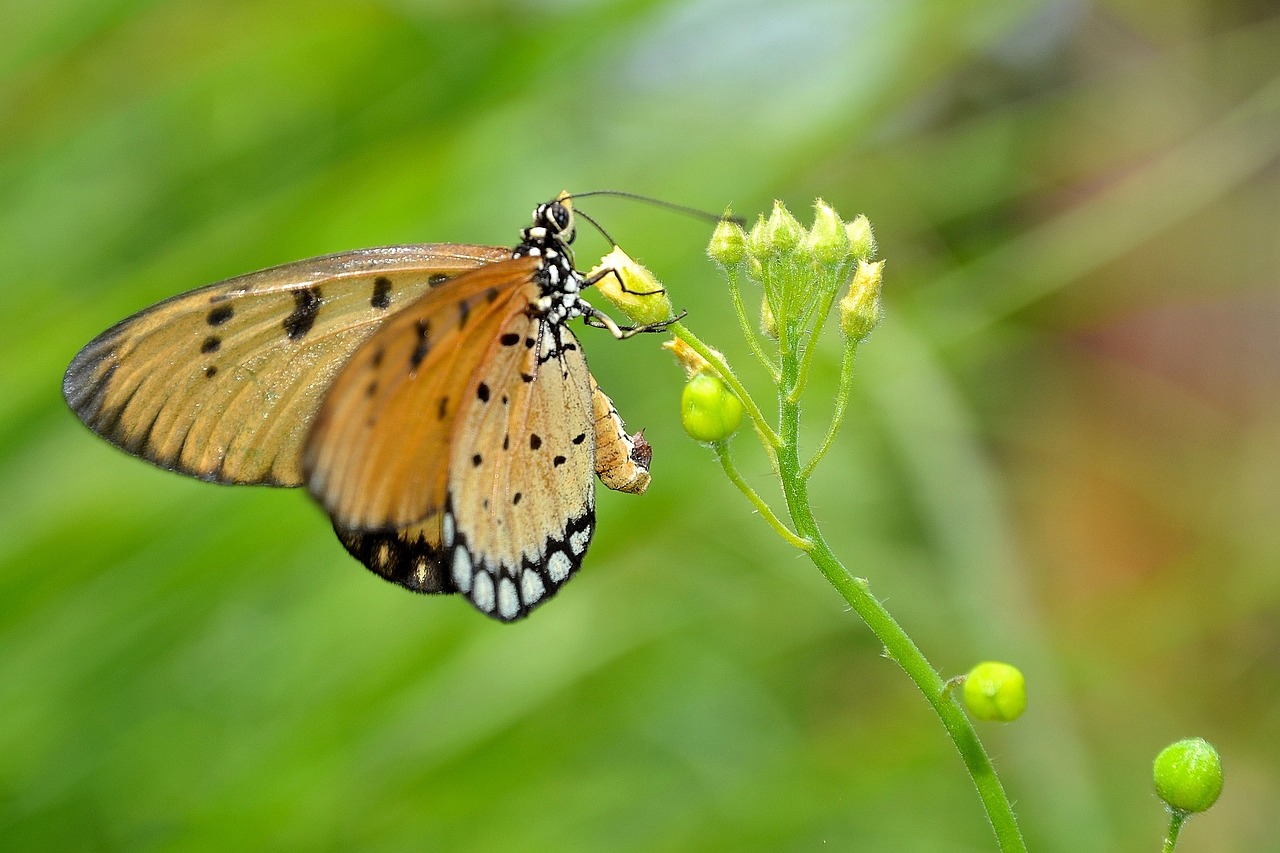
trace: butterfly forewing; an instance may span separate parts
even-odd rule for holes
[[[447,278],[509,256],[509,251],[493,247],[446,244],[427,244],[362,250],[289,264],[227,280],[169,299],[124,320],[88,344],[71,363],[64,378],[64,396],[81,420],[104,438],[138,456],[166,468],[217,482],[299,485],[301,446],[326,388],[343,363],[390,316]]]
[[[467,402],[465,389],[506,321],[515,314],[523,318],[538,290],[531,278],[539,259],[521,258],[489,264],[452,280],[448,286],[430,292],[391,319],[356,352],[333,380],[306,441],[304,463],[308,486],[342,531],[391,531],[415,525],[444,506],[450,447],[457,419]]]
[[[468,404],[462,411],[450,457],[449,509],[443,537],[453,582],[480,610],[504,620],[517,619],[548,598],[577,570],[594,528],[594,456],[589,372],[578,342],[566,326],[513,315],[491,346],[490,354],[467,388]]]

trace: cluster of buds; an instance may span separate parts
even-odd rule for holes
[[[763,296],[760,313],[761,329],[767,337],[777,340],[780,332],[794,334],[808,322],[823,320],[816,309],[830,301],[844,281],[850,281],[849,289],[839,303],[840,329],[849,339],[861,341],[881,319],[880,293],[883,261],[872,261],[876,248],[872,227],[864,215],[845,223],[831,206],[820,200],[815,203],[814,224],[806,230],[780,201],[775,203],[770,217],[761,216],[749,232],[727,216],[718,226],[708,247],[709,257],[725,269],[743,272],[762,286]],[[816,287],[795,287],[796,281],[815,281]]]

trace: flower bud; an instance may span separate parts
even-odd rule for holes
[[[747,235],[745,245],[748,256],[753,262],[753,269],[758,269],[760,260],[768,255],[769,247],[766,232],[766,223],[763,214],[759,214],[755,224]],[[758,273],[752,273],[758,278]]]
[[[1187,814],[1205,811],[1219,798],[1223,784],[1223,774],[1219,755],[1211,745],[1201,738],[1190,738],[1173,743],[1160,752],[1154,763],[1153,774],[1156,790],[1161,799],[1173,810]]]
[[[710,364],[704,357],[694,350],[683,340],[679,338],[673,338],[661,344],[663,348],[671,352],[686,373],[687,378],[691,378],[702,371],[710,368]]]
[[[721,379],[713,374],[704,372],[693,376],[684,387],[681,397],[681,419],[686,432],[695,440],[707,442],[721,441],[731,436],[740,425],[743,415],[743,404]]]
[[[772,213],[765,226],[765,243],[767,251],[774,254],[782,254],[792,251],[799,243],[804,233],[802,226],[780,201],[775,201]]]
[[[742,227],[736,222],[729,219],[729,211],[725,210],[725,218],[721,219],[716,228],[707,249],[707,253],[712,260],[724,267],[734,266],[742,262],[746,254],[746,235]]]
[[[831,265],[844,260],[849,255],[850,237],[844,224],[831,206],[820,199],[815,202],[815,215],[814,222],[805,239],[805,247],[820,264]]]
[[[849,255],[860,261],[867,261],[874,256],[877,248],[871,224],[865,215],[859,215],[845,226],[847,236],[849,241],[848,246]]]
[[[859,342],[865,339],[879,322],[882,316],[881,291],[883,261],[870,262],[860,261],[851,281],[849,291],[840,301],[839,306],[841,331],[848,339]]]
[[[596,288],[633,322],[642,325],[661,323],[670,319],[673,315],[672,305],[665,290],[650,271],[630,258],[623,250],[615,246],[588,275],[589,279],[604,273],[596,282]]]
[[[983,662],[971,669],[964,681],[963,694],[966,707],[975,718],[984,720],[1006,722],[1014,720],[1024,712],[1027,702],[1025,680],[1021,672],[1011,665],[998,662]]]

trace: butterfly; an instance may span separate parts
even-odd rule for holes
[[[356,559],[387,580],[422,593],[460,593],[480,611],[504,622],[520,619],[555,594],[580,566],[595,529],[595,477],[611,489],[638,494],[647,489],[652,450],[639,432],[632,436],[594,378],[568,322],[577,316],[620,337],[664,326],[621,328],[581,296],[608,271],[588,277],[574,268],[575,223],[571,197],[563,193],[536,208],[514,249],[464,244],[424,244],[365,249],[299,261],[226,280],[172,297],[127,318],[92,340],[73,358],[62,382],[65,399],[82,422],[107,441],[160,467],[216,483],[305,486],[329,516],[339,540]]]

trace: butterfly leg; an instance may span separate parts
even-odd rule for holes
[[[595,308],[580,300],[580,304],[583,308],[583,314],[584,322],[589,326],[608,330],[617,339],[622,340],[638,334],[663,331],[672,324],[678,322],[687,315],[687,311],[682,311],[676,316],[666,320],[635,326],[619,326],[612,318]]]

